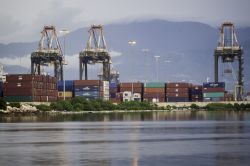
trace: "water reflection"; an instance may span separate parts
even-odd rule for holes
[[[117,113],[93,113],[71,114],[50,114],[46,113],[37,115],[0,115],[0,122],[54,122],[77,121],[179,121],[200,120],[200,121],[207,120],[238,120],[242,121],[246,119],[250,119],[250,113],[242,111],[190,111],[168,112],[164,112],[160,111],[161,112],[139,112]]]

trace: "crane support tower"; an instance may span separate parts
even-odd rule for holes
[[[52,65],[54,66],[54,75],[57,79],[58,80],[63,80],[63,72],[64,56],[61,49],[56,32],[56,28],[53,26],[44,26],[44,28],[42,32],[41,33],[41,38],[39,42],[39,46],[37,50],[31,54],[31,74],[36,74],[41,75],[41,66],[45,66]]]
[[[119,82],[119,78],[120,74],[119,74],[118,70],[117,70],[113,68],[112,68],[110,72],[110,80],[108,81],[113,82],[114,82],[118,84]],[[98,76],[101,81],[103,78],[103,73],[102,72],[103,71],[99,72],[97,76]]]
[[[110,70],[111,58],[109,52],[108,53],[106,42],[104,36],[103,30],[103,26],[101,25],[92,25],[90,29],[89,30],[89,38],[86,47],[83,51],[79,53],[79,65],[80,73],[79,71],[81,81],[83,78],[83,73],[85,76],[85,80],[88,80],[88,64],[91,64],[102,63],[103,67],[103,71],[102,80],[107,81],[111,80],[110,79]]]
[[[230,22],[225,22],[221,25],[220,30],[220,35],[218,45],[215,50],[214,55],[214,76],[215,82],[219,82],[218,74],[218,70],[219,60],[220,56],[222,59],[222,63],[231,63],[235,61],[238,61],[238,67],[237,84],[234,86],[238,89],[235,90],[235,95],[237,100],[242,100],[243,98],[243,88],[244,84],[243,79],[243,73],[244,67],[243,69],[244,60],[243,53],[243,49],[238,43],[236,34],[234,24]]]

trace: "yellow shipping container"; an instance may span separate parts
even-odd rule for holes
[[[71,98],[73,95],[71,91],[65,91],[65,97],[66,97],[69,98],[67,97]],[[58,92],[58,97],[64,97],[64,92]]]

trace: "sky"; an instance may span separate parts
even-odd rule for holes
[[[171,21],[192,21],[205,23],[215,27],[219,26],[223,22],[229,20],[235,23],[239,27],[250,26],[249,12],[250,0],[0,0],[1,4],[0,9],[0,43],[23,42],[30,42],[39,40],[41,31],[44,25],[53,25],[57,27],[57,29],[67,29],[71,31],[84,27],[88,27],[92,24],[127,23],[134,21],[143,21],[153,19],[161,19]]]

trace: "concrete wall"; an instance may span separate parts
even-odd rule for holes
[[[195,104],[201,107],[205,106],[210,103],[216,103],[214,102],[165,102],[163,103],[155,103],[159,106],[164,106],[164,107],[168,105],[171,106],[181,107],[186,106],[190,106],[191,104]],[[241,104],[241,103],[246,104],[250,104],[250,101],[224,101],[222,102],[215,102],[218,103],[222,103],[227,104],[231,103],[232,104],[236,103]]]

